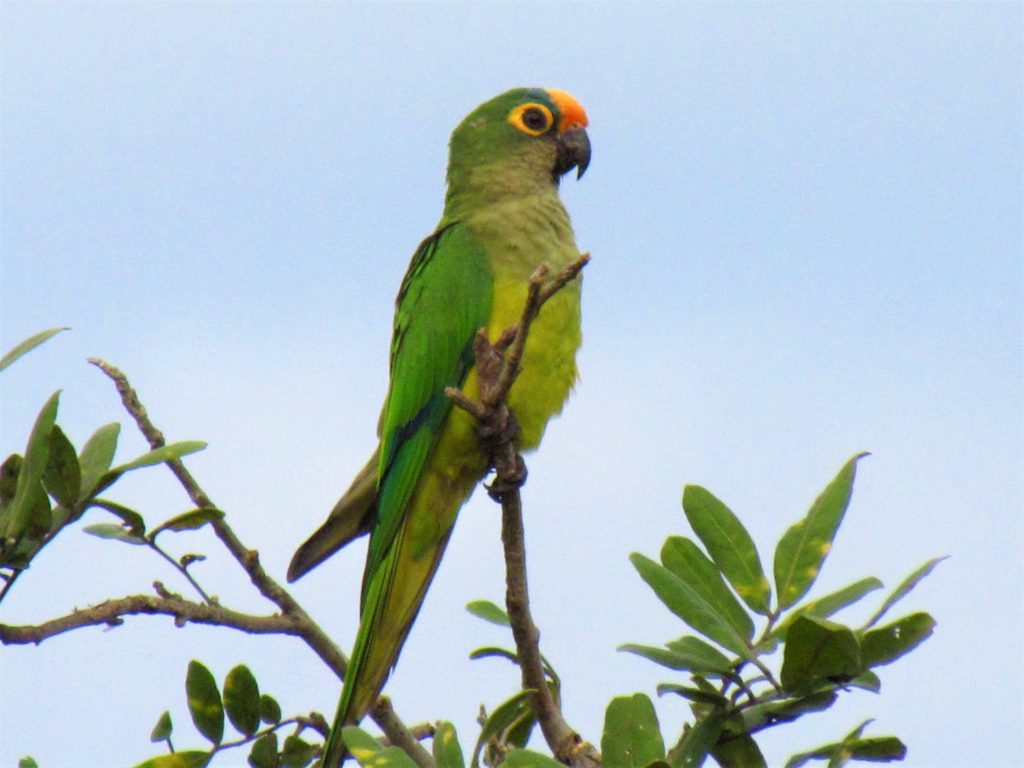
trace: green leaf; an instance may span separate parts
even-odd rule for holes
[[[492,602],[485,600],[477,600],[467,603],[466,608],[470,613],[484,620],[497,625],[506,627],[510,626],[510,621],[506,612]]]
[[[3,533],[3,538],[17,540],[27,531],[32,523],[33,513],[38,507],[38,495],[47,465],[50,445],[50,437],[54,424],[59,404],[60,390],[51,395],[38,414],[29,437],[17,479],[14,495],[6,512],[6,529]]]
[[[205,449],[207,444],[201,441],[184,441],[166,445],[148,452],[125,464],[119,465],[110,469],[100,477],[93,492],[98,493],[111,485],[125,473],[139,469],[152,466],[180,458],[186,455]]]
[[[876,762],[884,762],[901,761],[906,757],[907,749],[900,739],[891,737],[879,737],[858,740],[849,746],[853,759]]]
[[[614,698],[607,706],[601,744],[602,757],[605,764],[623,768],[641,768],[651,762],[665,757],[665,748],[658,721],[652,702],[646,695],[639,693],[633,695]]]
[[[773,630],[769,637],[774,639],[784,637],[789,627],[796,618],[803,615],[820,618],[826,618],[855,603],[867,594],[883,587],[882,582],[874,577],[867,577],[853,584],[798,607],[793,610],[783,622]]]
[[[286,737],[283,748],[281,752],[281,761],[284,768],[304,768],[312,762],[314,758],[314,754],[312,746],[294,734]]]
[[[712,676],[722,677],[729,673],[730,665],[729,659],[708,644],[703,645],[714,654],[681,652],[670,648],[663,648],[632,644],[621,645],[617,650],[631,653],[648,659],[667,668],[680,671],[691,671]]]
[[[738,518],[725,504],[704,488],[696,485],[686,485],[682,501],[685,514],[695,533],[704,545],[712,559],[738,594],[751,609],[765,616],[770,609],[771,587],[765,574],[753,540]]]
[[[847,683],[848,686],[858,688],[874,693],[879,693],[881,686],[881,682],[878,676],[870,670],[866,670]]]
[[[471,762],[472,768],[477,768],[482,751],[492,739],[503,741],[506,734],[526,719],[532,724],[535,720],[530,698],[533,692],[531,688],[518,692],[496,707],[487,718],[482,727],[475,746]]]
[[[400,748],[392,746],[384,747],[367,732],[354,726],[348,726],[342,729],[343,740],[348,750],[363,768],[417,768],[416,764]]]
[[[275,725],[281,721],[282,715],[280,706],[276,700],[271,696],[263,693],[260,697],[259,709],[260,713],[260,719],[265,723],[269,725]]]
[[[629,558],[641,576],[669,609],[691,627],[726,648],[745,657],[749,656],[750,650],[744,637],[734,628],[730,622],[686,583],[668,569],[638,553],[632,553]]]
[[[145,534],[145,522],[141,514],[120,504],[108,500],[96,498],[89,502],[89,506],[103,509],[111,513],[123,521],[124,524],[135,537],[142,538]]]
[[[833,754],[828,764],[828,768],[840,768],[848,762],[852,755],[850,747],[859,740],[862,733],[871,720],[869,719],[862,723],[845,737],[840,745],[840,749]]]
[[[841,743],[833,743],[805,752],[794,755],[785,763],[785,768],[800,768],[814,759],[829,760],[841,747]]]
[[[390,746],[384,748],[381,752],[374,755],[368,760],[361,764],[367,768],[418,768],[416,764],[401,748],[394,746]]]
[[[178,515],[163,523],[151,531],[149,535],[150,540],[154,540],[159,533],[167,530],[177,532],[198,529],[215,520],[221,519],[225,516],[222,510],[212,508],[197,508]]]
[[[537,724],[532,708],[522,714],[522,716],[503,731],[501,738],[504,747],[525,748]],[[552,695],[557,706],[560,702],[557,693],[553,690]]]
[[[685,582],[721,615],[725,617],[737,632],[749,642],[754,635],[754,625],[752,620],[726,585],[717,567],[699,548],[694,542],[684,537],[672,536],[665,541],[661,553],[662,564]]]
[[[20,759],[18,764],[18,768],[39,768],[38,764],[33,758],[29,756],[25,756]]]
[[[780,541],[775,552],[774,573],[780,608],[786,608],[793,605],[805,595],[818,575],[850,501],[858,461],[868,453],[860,453],[850,459],[813,503],[805,518],[788,529]]]
[[[433,755],[437,768],[465,768],[464,758],[454,726],[449,722],[439,722],[436,728],[433,740]]]
[[[51,510],[49,497],[40,483],[37,483],[19,498],[17,511],[13,509],[13,499],[8,499],[6,504],[0,504],[0,567],[8,567],[17,570],[26,568],[43,545],[45,537],[53,530],[57,530],[67,517],[66,511],[59,507],[55,510]],[[12,511],[16,511],[22,520],[15,535],[7,538],[2,535],[8,528]],[[18,468],[21,457],[14,455],[7,460],[7,469]],[[17,485],[17,475],[12,479]]]
[[[220,744],[223,738],[224,724],[224,707],[215,679],[207,667],[198,661],[194,660],[189,663],[186,679],[186,689],[189,711],[195,725],[201,734],[214,744]]]
[[[24,503],[27,510],[25,514],[25,527],[21,533],[26,538],[26,542],[31,541],[33,545],[40,542],[46,534],[50,532],[53,527],[53,517],[49,497],[41,484],[37,484],[30,491]],[[32,553],[38,551],[38,547],[31,546]]]
[[[80,469],[74,447],[56,423],[51,430],[48,461],[44,473],[43,482],[46,489],[61,505],[72,508],[78,499],[81,477]]]
[[[937,565],[949,556],[931,559],[913,572],[898,586],[862,629],[868,629],[879,621],[889,609],[910,592],[917,584],[931,573]]]
[[[816,688],[828,683],[844,682],[857,676],[862,670],[859,645],[853,632],[848,628],[827,620],[801,616],[793,624],[787,633],[781,677],[782,686],[789,693],[798,695],[811,692]]]
[[[0,468],[0,508],[6,507],[14,497],[16,493],[18,478],[23,462],[23,457],[19,454],[11,454],[4,461]]]
[[[722,740],[711,750],[711,754],[721,768],[767,768],[767,763],[755,741],[749,734],[741,734],[727,740]]]
[[[180,458],[186,455],[200,451],[207,447],[207,443],[200,441],[183,441],[166,445],[152,450],[123,465],[119,465],[109,470],[110,474],[122,474],[126,472],[163,463],[167,461]]]
[[[506,768],[564,768],[562,764],[545,755],[531,750],[520,749],[516,749],[509,752],[505,761],[502,765]]]
[[[84,501],[102,490],[99,486],[101,480],[108,470],[115,454],[120,428],[119,423],[113,422],[100,427],[87,441],[79,454],[79,462],[81,470],[80,501]]]
[[[159,742],[169,740],[173,730],[173,726],[169,711],[164,711],[153,728],[150,735],[151,742]]]
[[[928,613],[918,612],[902,618],[880,628],[866,632],[861,638],[861,652],[864,665],[868,667],[876,667],[891,663],[915,648],[932,635],[936,622]]]
[[[689,657],[702,664],[709,670],[716,670],[727,671],[731,670],[733,663],[723,654],[707,642],[695,636],[684,636],[678,639],[667,642],[666,647],[675,653]]]
[[[238,665],[229,671],[224,683],[223,694],[223,704],[230,721],[239,732],[246,736],[251,736],[258,730],[260,722],[260,696],[257,681],[246,665]]]
[[[810,602],[801,608],[796,609],[804,614],[820,618],[826,618],[858,601],[867,594],[883,587],[882,581],[874,577],[868,577],[858,581],[853,584]]]
[[[484,647],[476,649],[470,653],[469,658],[475,660],[484,658],[497,657],[506,659],[517,665],[519,664],[519,660],[517,654],[510,650],[498,647]]]
[[[135,545],[147,545],[147,540],[134,534],[129,527],[127,528],[120,524],[108,523],[100,523],[83,527],[83,532],[100,538],[116,540]]]
[[[212,756],[208,752],[193,750],[184,752],[178,752],[159,756],[139,764],[134,768],[206,768]]]
[[[278,739],[276,731],[269,731],[254,742],[247,759],[248,764],[253,768],[278,768],[279,764],[278,755]]]
[[[57,327],[42,331],[29,337],[18,344],[0,358],[0,371],[5,369],[18,359],[43,343],[56,334],[65,330],[69,330],[69,327]]]
[[[678,746],[670,751],[667,757],[669,764],[675,768],[700,768],[705,761],[708,754],[717,742],[725,726],[725,719],[722,715],[713,714],[705,718],[700,719],[687,731],[685,737]]]
[[[806,714],[823,711],[832,706],[838,698],[837,694],[830,690],[821,690],[804,697],[792,698],[755,705],[743,711],[742,715],[747,731],[752,734],[764,728],[786,722],[791,722]]]
[[[342,738],[346,748],[361,765],[365,765],[367,760],[372,756],[383,751],[383,745],[369,733],[355,726],[347,726],[342,729]]]
[[[728,704],[728,700],[718,691],[708,691],[698,688],[694,688],[671,683],[663,683],[658,685],[656,689],[658,696],[662,696],[666,694],[674,694],[700,704],[707,704],[717,708],[723,708]]]
[[[825,745],[816,749],[794,755],[785,763],[785,768],[801,768],[812,760],[817,759],[828,760],[840,745],[838,744]]]
[[[852,759],[876,762],[889,762],[901,760],[906,756],[906,748],[897,737],[881,737],[862,739],[861,736],[865,728],[871,721],[867,720],[851,732],[840,742],[824,745],[813,750],[795,755],[787,761],[785,768],[800,768],[812,760],[828,760],[828,768],[838,768]]]

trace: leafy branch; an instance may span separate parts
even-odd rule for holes
[[[0,623],[0,641],[7,643],[35,643],[82,626],[118,626],[128,615],[161,614],[173,617],[178,627],[193,622],[258,633],[276,633],[299,636],[341,680],[348,663],[339,648],[280,584],[270,577],[260,563],[258,553],[243,544],[219,510],[181,461],[181,457],[206,446],[196,441],[168,444],[153,422],[126,376],[114,366],[97,359],[89,360],[113,381],[123,404],[152,449],[133,461],[112,467],[120,426],[112,423],[98,429],[78,454],[56,423],[60,392],[52,394],[37,418],[24,455],[12,454],[0,468],[0,600],[12,587],[38,553],[66,527],[94,507],[115,515],[122,523],[87,526],[87,533],[150,548],[182,574],[205,602],[197,604],[170,593],[157,583],[157,596],[138,595],[112,600],[31,627]],[[255,616],[233,611],[214,602],[187,569],[203,556],[190,554],[176,560],[155,542],[160,532],[192,529],[209,525],[261,594],[280,608],[278,613],[268,616]],[[143,515],[99,496],[126,472],[166,463],[197,508],[169,520],[146,534]],[[389,699],[381,697],[368,714],[393,744],[401,745],[421,768],[431,768],[434,760],[395,713]],[[53,330],[27,340],[2,359],[5,367],[53,335]]]
[[[737,517],[724,503],[700,486],[686,486],[682,508],[703,549],[687,537],[673,536],[666,540],[658,563],[638,553],[631,556],[634,566],[665,606],[702,637],[689,635],[660,647],[628,644],[620,648],[672,670],[690,673],[689,685],[672,682],[659,686],[658,693],[679,695],[689,701],[696,720],[686,726],[674,747],[658,759],[672,766],[700,765],[709,754],[720,766],[766,766],[753,734],[829,708],[851,687],[878,693],[880,682],[874,669],[899,659],[929,637],[935,622],[925,613],[914,613],[884,627],[871,629],[878,619],[932,570],[941,558],[927,562],[902,582],[868,623],[855,630],[829,618],[883,585],[871,576],[830,594],[801,604],[819,574],[850,502],[858,462],[867,454],[852,457],[812,504],[807,514],[787,530],[776,547],[774,560],[775,598],[752,539]],[[820,757],[838,765],[850,759],[899,760],[906,749],[896,738],[861,739],[864,724],[841,741],[791,759],[792,766]],[[657,731],[657,719],[643,699],[622,705]],[[781,672],[775,673],[766,659],[783,646]],[[755,641],[755,620],[743,606],[766,623]],[[747,666],[757,671],[749,677]]]

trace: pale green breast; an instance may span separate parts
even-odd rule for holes
[[[552,187],[550,194],[519,198],[490,208],[466,221],[489,254],[494,274],[494,288],[488,332],[492,341],[520,319],[526,299],[529,278],[541,263],[547,262],[554,273],[580,256],[565,210]],[[530,330],[520,374],[511,392],[509,404],[519,422],[521,433],[519,442],[522,449],[530,449],[538,444],[549,419],[561,411],[577,377],[575,354],[581,343],[580,310],[580,278],[556,294],[544,307]]]

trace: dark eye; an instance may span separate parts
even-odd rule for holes
[[[529,130],[540,132],[546,130],[548,126],[548,120],[546,115],[538,108],[528,108],[522,114],[522,122]]]

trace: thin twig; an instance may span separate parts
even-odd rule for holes
[[[215,518],[210,523],[216,535],[249,576],[250,580],[261,594],[280,608],[283,615],[295,624],[295,631],[289,634],[297,635],[343,680],[348,661],[338,647],[284,588],[268,575],[260,563],[258,552],[245,547],[224,518]],[[160,448],[166,444],[163,434],[151,421],[146,410],[123,372],[101,360],[90,357],[89,362],[96,366],[114,382],[123,404],[152,449]],[[422,768],[435,768],[432,756],[410,733],[395,713],[389,701],[381,699],[371,711],[370,716],[391,742],[402,749]],[[171,459],[165,462],[196,506],[202,508],[218,508],[179,459]]]
[[[5,582],[2,588],[0,588],[0,602],[2,602],[4,597],[13,586],[19,575],[23,572],[20,570],[15,570],[9,574],[3,574]]]
[[[784,690],[779,682],[775,678],[770,669],[757,657],[753,656],[749,661],[760,670],[766,679],[780,695],[784,694]]]
[[[211,598],[184,566],[168,554],[151,539],[147,539],[148,546],[166,561],[172,565],[189,583],[199,594],[206,603],[211,604],[214,602]]]

